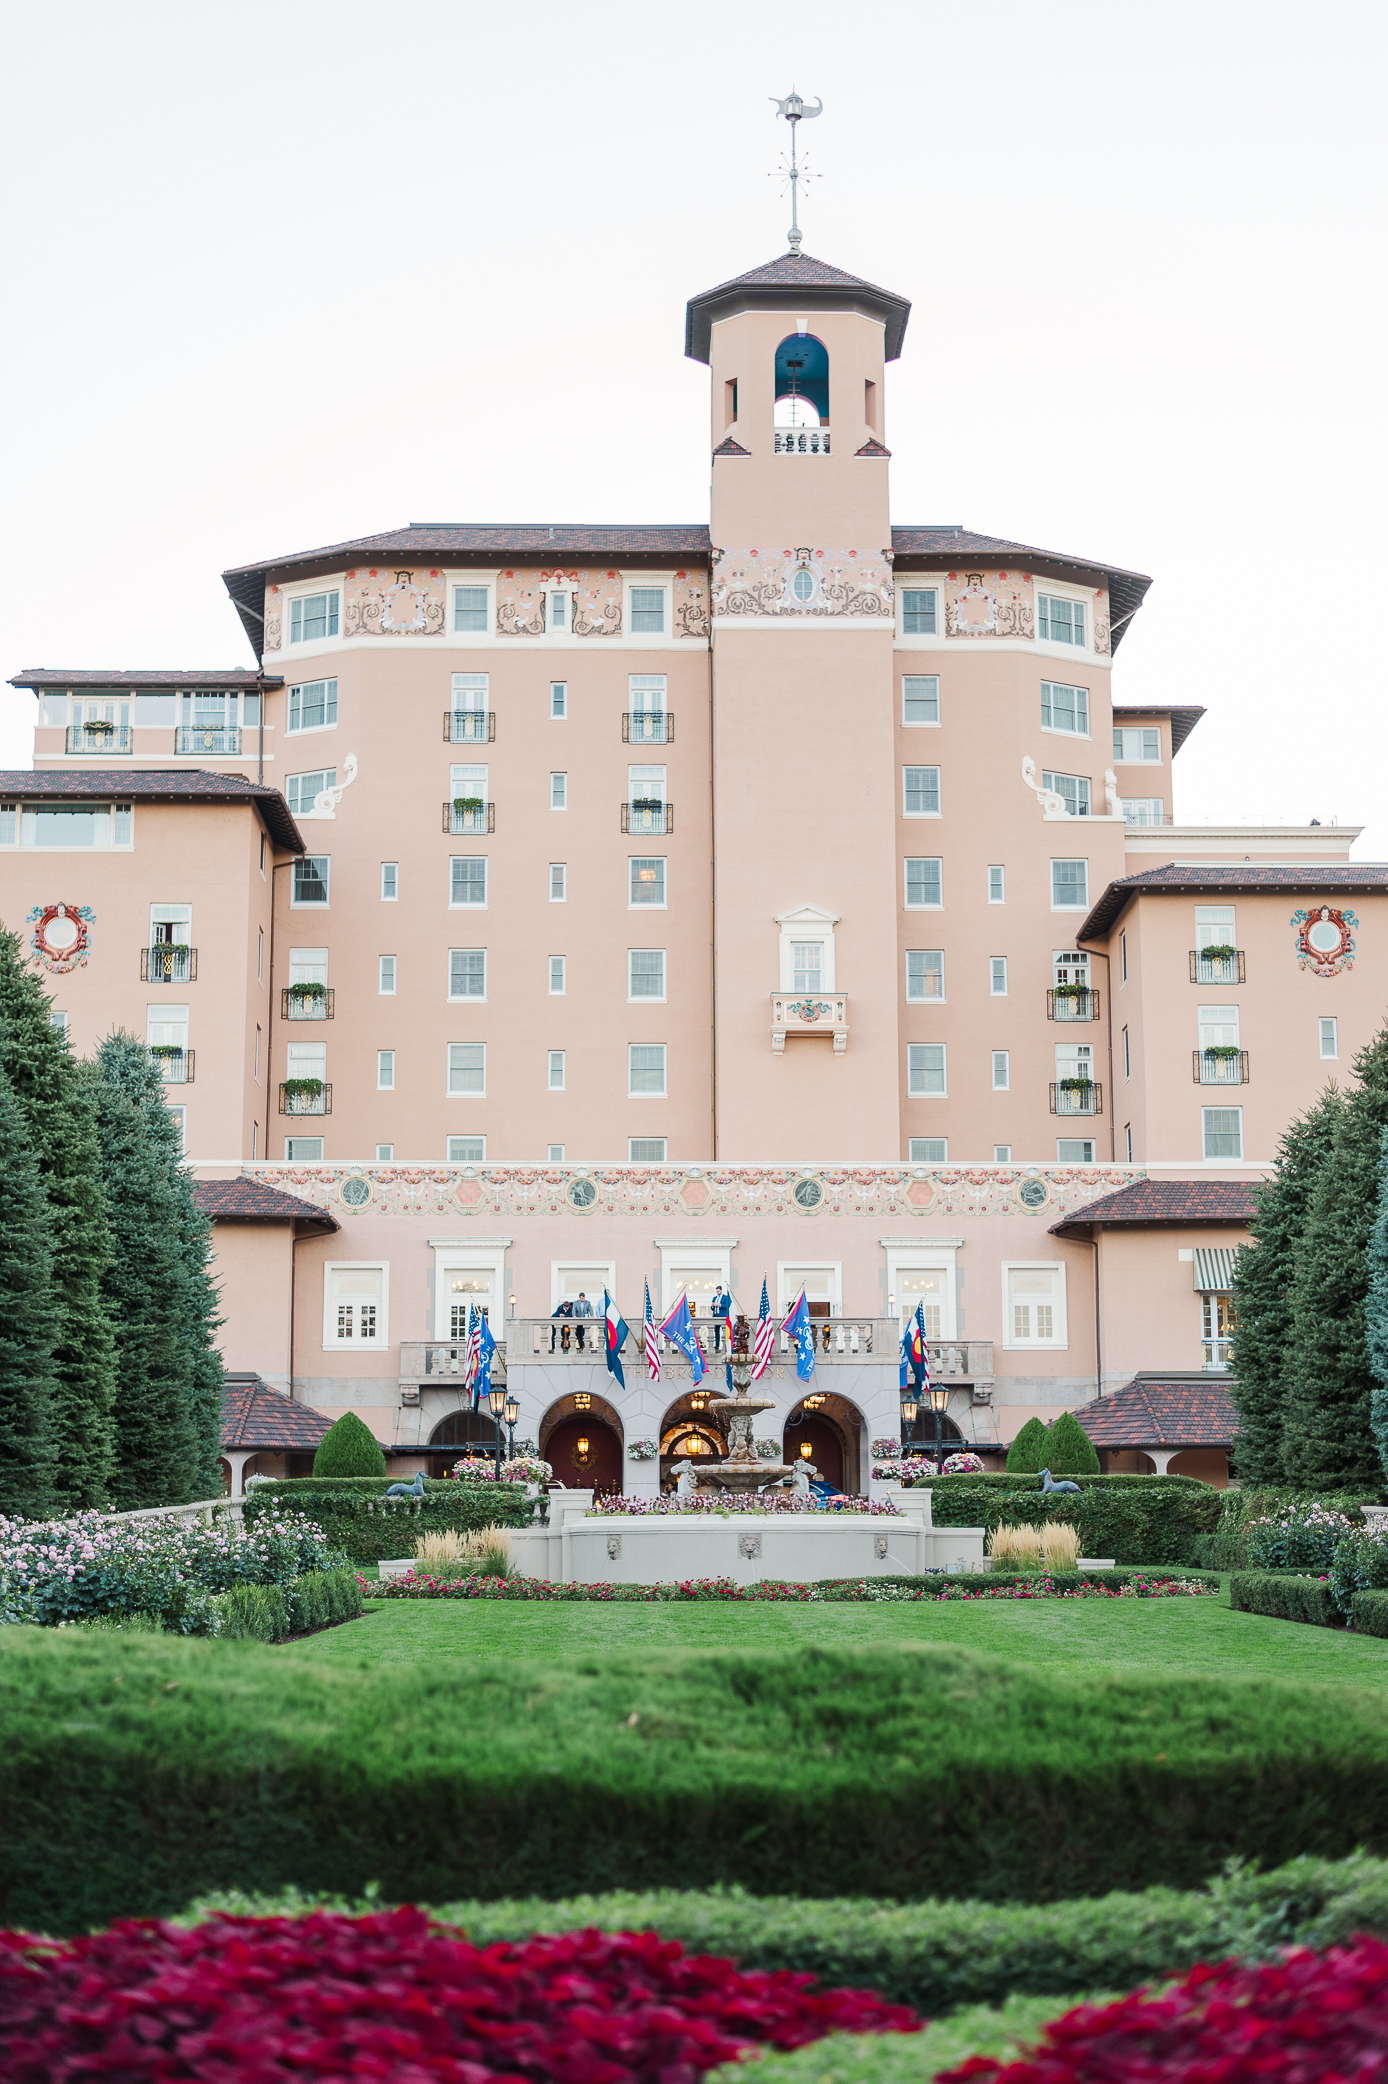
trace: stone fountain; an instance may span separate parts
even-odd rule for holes
[[[794,1473],[788,1464],[762,1461],[758,1456],[754,1438],[755,1415],[773,1406],[774,1400],[749,1396],[753,1367],[748,1320],[741,1314],[730,1327],[730,1366],[735,1394],[712,1401],[709,1407],[726,1425],[729,1443],[727,1457],[716,1465],[700,1466],[697,1473],[699,1488],[748,1493],[784,1483]]]

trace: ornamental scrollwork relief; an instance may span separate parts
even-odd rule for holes
[[[1356,914],[1351,910],[1322,905],[1309,909],[1299,909],[1293,913],[1290,923],[1296,930],[1296,950],[1298,966],[1321,978],[1331,978],[1353,967],[1356,944],[1355,932],[1359,924]]]

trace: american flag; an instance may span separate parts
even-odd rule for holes
[[[481,1314],[475,1305],[469,1305],[467,1342],[463,1362],[463,1389],[475,1386],[480,1355],[481,1329]],[[474,1392],[474,1405],[478,1400]]]
[[[654,1322],[648,1280],[645,1284],[643,1341],[645,1361],[648,1377],[652,1382],[662,1379],[662,1364],[657,1341],[657,1331]]]
[[[771,1315],[767,1283],[764,1277],[753,1349],[754,1357],[753,1381],[759,1380],[770,1364],[776,1336],[776,1327]]]

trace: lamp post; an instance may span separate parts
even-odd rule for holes
[[[488,1389],[488,1401],[490,1410],[494,1423],[494,1447],[496,1467],[496,1479],[499,1483],[501,1476],[501,1421],[504,1415],[507,1402],[507,1391],[502,1385]]]
[[[509,1459],[514,1460],[515,1452],[514,1431],[519,1415],[519,1403],[513,1396],[508,1395],[505,1404],[504,1413],[509,1435],[508,1448]]]
[[[903,1459],[908,1455],[910,1433],[915,1424],[918,1410],[918,1401],[909,1389],[902,1394],[900,1407],[902,1428],[901,1450]]]
[[[942,1449],[944,1442],[942,1426],[943,1416],[947,1409],[949,1394],[947,1385],[932,1383],[929,1391],[931,1407],[935,1418],[935,1435],[934,1444],[937,1474],[942,1466]]]

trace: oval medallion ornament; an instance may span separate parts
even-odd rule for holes
[[[1049,1199],[1049,1188],[1047,1183],[1039,1178],[1033,1177],[1022,1181],[1017,1190],[1017,1200],[1027,1210],[1035,1212],[1045,1207]]]
[[[1359,923],[1353,911],[1323,905],[1294,912],[1290,922],[1297,931],[1296,950],[1299,966],[1320,977],[1329,978],[1353,967],[1355,945],[1354,932]]]
[[[66,975],[87,963],[91,928],[95,915],[90,907],[55,903],[47,906],[35,906],[28,915],[26,922],[34,926],[31,945],[36,961],[53,975]]]
[[[340,1198],[344,1204],[354,1209],[358,1209],[366,1205],[372,1198],[372,1191],[369,1181],[360,1177],[350,1177],[341,1185]]]
[[[596,1185],[591,1179],[577,1178],[570,1181],[566,1196],[570,1206],[576,1211],[585,1212],[591,1209],[596,1202],[598,1191]]]
[[[818,1208],[823,1200],[823,1188],[817,1180],[810,1178],[803,1178],[797,1182],[793,1190],[793,1200],[802,1211],[811,1212]]]

